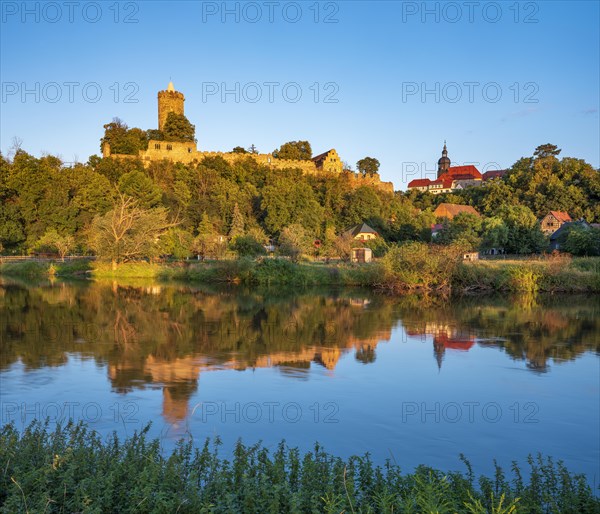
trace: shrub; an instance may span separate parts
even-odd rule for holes
[[[10,423],[0,428],[0,512],[125,512],[148,513],[153,512],[203,513],[240,512],[250,513],[285,512],[513,512],[516,505],[520,512],[559,512],[584,514],[598,512],[600,501],[593,493],[584,476],[571,474],[560,460],[555,463],[551,458],[529,457],[529,481],[525,480],[516,462],[512,467],[513,479],[508,478],[498,465],[492,477],[482,476],[477,480],[467,459],[460,455],[467,472],[445,472],[421,465],[413,473],[402,474],[398,465],[387,462],[382,466],[375,465],[367,455],[344,460],[328,453],[318,444],[304,454],[282,441],[273,451],[261,445],[246,446],[238,441],[229,461],[219,455],[220,440],[195,448],[192,442],[180,441],[170,454],[163,454],[159,440],[147,439],[149,426],[122,441],[115,434],[105,440],[82,423],[61,425],[50,431],[47,423],[34,422],[21,433]]]

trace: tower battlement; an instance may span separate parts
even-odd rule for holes
[[[173,112],[177,114],[184,115],[184,106],[185,98],[182,92],[175,91],[172,81],[168,86],[167,90],[159,91],[158,94],[158,130],[163,131],[169,112]]]

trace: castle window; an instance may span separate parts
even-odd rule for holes
[[[160,143],[155,143],[155,148],[156,150],[160,150]]]
[[[172,150],[172,146],[171,144],[167,144],[166,149],[168,150]]]
[[[188,153],[192,153],[192,149],[188,147]]]

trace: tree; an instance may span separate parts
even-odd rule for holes
[[[208,257],[220,258],[226,249],[226,244],[223,237],[215,230],[214,226],[206,212],[204,212],[198,227],[198,235],[194,241],[194,249],[203,260]]]
[[[249,152],[244,148],[240,146],[237,146],[233,148],[232,153],[243,154],[245,154]]]
[[[266,250],[261,242],[257,240],[255,236],[249,234],[237,237],[230,246],[232,250],[237,253],[238,257],[249,257],[254,258],[266,254]]]
[[[234,240],[235,238],[243,235],[244,233],[245,223],[244,218],[239,209],[237,201],[234,206],[230,228],[229,232],[229,236],[230,240]]]
[[[60,257],[63,261],[68,252],[72,250],[75,245],[74,239],[72,235],[61,235],[54,229],[48,229],[40,239],[36,242],[31,251],[43,253],[58,253]]]
[[[163,128],[164,140],[166,141],[181,142],[195,142],[195,126],[189,122],[185,115],[173,112],[169,112]]]
[[[115,154],[138,155],[140,150],[146,150],[148,145],[148,136],[146,132],[138,128],[129,129],[126,123],[115,117],[111,123],[104,125],[105,132],[104,136],[101,140],[101,152],[105,143],[110,144],[111,153]]]
[[[310,160],[312,157],[312,151],[310,143],[307,141],[292,141],[284,144],[278,149],[273,151],[273,157],[278,159],[297,160]]]
[[[507,253],[523,254],[540,253],[546,246],[546,240],[541,230],[536,217],[528,207],[521,205],[504,207],[498,215],[503,219],[508,231],[506,246]]]
[[[161,254],[169,255],[177,259],[184,259],[188,257],[192,254],[194,239],[192,234],[187,230],[178,227],[174,227],[167,230],[163,237],[161,237]]]
[[[534,157],[541,158],[552,156],[557,156],[561,153],[561,149],[560,149],[555,145],[549,143],[547,144],[541,145],[536,148],[534,152]]]
[[[581,224],[580,225],[568,227],[567,234],[564,244],[561,245],[561,250],[579,256],[600,256],[600,229],[599,229]]]
[[[308,254],[312,251],[314,239],[309,232],[307,232],[303,226],[299,224],[292,224],[282,230],[279,240],[280,247],[279,250],[282,255],[285,255],[290,257],[292,261],[297,262],[303,254]]]
[[[352,250],[356,243],[353,237],[350,233],[345,233],[338,236],[335,240],[333,244],[336,252],[340,259],[346,262],[351,260]]]
[[[119,191],[125,195],[133,198],[138,201],[139,206],[143,208],[152,208],[159,204],[162,197],[162,192],[159,186],[154,183],[152,179],[143,172],[139,171],[132,171],[121,176],[118,183]]]
[[[509,235],[509,229],[500,217],[485,218],[482,224],[482,241],[480,246],[482,250],[491,250],[504,251],[508,243]]]
[[[447,244],[455,243],[460,244],[469,250],[473,250],[480,246],[481,240],[480,236],[481,232],[481,218],[475,214],[469,213],[460,213],[451,220],[444,222],[443,227],[436,239],[436,243]]]
[[[376,159],[371,157],[365,157],[356,163],[357,170],[364,176],[373,176],[377,174],[380,166],[380,162]]]
[[[167,230],[178,225],[178,220],[169,221],[166,209],[162,208],[146,209],[140,207],[138,201],[118,191],[113,209],[102,216],[98,215],[94,219],[88,233],[89,245],[96,253],[101,258],[110,260],[114,270],[120,262],[145,257],[153,258],[160,254],[160,240]]]

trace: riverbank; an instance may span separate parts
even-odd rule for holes
[[[32,278],[53,277],[76,277],[98,279],[146,278],[162,281],[183,281],[199,283],[226,283],[271,286],[361,286],[394,293],[441,291],[457,293],[524,292],[600,293],[600,258],[543,257],[517,260],[481,260],[473,262],[462,262],[449,266],[443,258],[433,263],[415,261],[413,254],[391,256],[376,262],[365,264],[305,262],[295,263],[285,259],[269,258],[255,260],[247,259],[200,262],[190,261],[163,263],[134,262],[121,264],[114,271],[110,264],[96,261],[50,262],[27,261],[0,264],[0,275]]]
[[[196,512],[463,512],[474,513],[497,512],[598,512],[600,501],[582,475],[574,475],[559,461],[555,463],[551,458],[528,458],[528,468],[521,470],[515,462],[510,477],[498,466],[494,476],[475,476],[468,460],[461,456],[463,472],[437,470],[421,465],[412,473],[403,473],[396,462],[377,467],[368,456],[343,459],[330,454],[316,443],[313,451],[303,454],[283,442],[274,450],[258,445],[244,446],[240,441],[227,461],[219,452],[220,443],[207,441],[200,447],[182,441],[170,455],[163,454],[159,440],[148,440],[145,430],[122,441],[115,436],[105,440],[83,423],[52,428],[35,421],[20,433],[11,423],[2,427],[0,436],[0,512],[177,512],[181,514]]]

